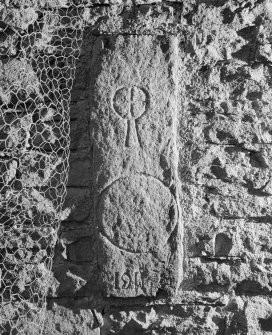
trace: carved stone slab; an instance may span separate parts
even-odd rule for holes
[[[97,228],[98,245],[97,250],[102,292],[107,296],[132,297],[141,295],[154,296],[160,291],[175,292],[182,277],[182,229],[177,172],[176,125],[177,99],[176,60],[178,42],[176,38],[161,39],[153,36],[113,36],[111,37],[99,37],[94,44],[92,57],[93,71],[90,87],[91,141],[93,148],[93,193],[94,217]]]

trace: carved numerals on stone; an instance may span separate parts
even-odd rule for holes
[[[139,272],[131,273],[127,272],[125,273],[115,272],[115,289],[118,290],[135,289],[136,291],[139,289],[143,290],[143,280],[142,276],[143,274]]]

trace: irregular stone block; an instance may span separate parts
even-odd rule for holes
[[[94,71],[91,83],[91,139],[93,146],[93,169],[95,218],[99,236],[98,251],[102,290],[107,296],[132,297],[140,295],[155,296],[159,290],[174,292],[179,285],[182,275],[182,234],[179,203],[179,185],[177,177],[176,121],[177,115],[177,95],[176,60],[178,49],[178,38],[169,38],[163,41],[157,37],[147,36],[119,36],[107,38],[98,38],[94,44],[92,62]]]
[[[59,335],[64,334],[71,335],[75,334],[82,335],[99,335],[100,331],[99,326],[101,326],[102,315],[96,311],[89,308],[82,308],[75,306],[71,309],[72,302],[67,298],[60,301],[64,306],[60,305],[55,302],[52,303],[49,310],[48,309],[45,315],[46,319],[43,333],[46,335],[57,334]],[[70,308],[66,307],[67,304]]]
[[[183,35],[184,29],[187,23],[184,15],[188,14],[193,9],[193,5],[188,3],[184,4],[175,0],[175,1],[152,1],[152,6],[148,0],[134,1],[127,1],[125,6],[124,1],[119,0],[111,6],[94,6],[86,10],[86,18],[93,33],[101,35],[122,34],[154,34],[163,36],[167,34],[172,35],[178,34]],[[126,18],[129,18],[129,25]],[[131,6],[131,2],[133,2],[133,6]]]

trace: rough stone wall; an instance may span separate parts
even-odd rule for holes
[[[271,158],[272,56],[272,1],[254,0],[124,1],[102,1],[90,1],[86,16],[87,22],[71,103],[71,150],[67,205],[74,209],[62,226],[55,255],[52,288],[49,296],[45,334],[124,334],[272,334],[272,261],[271,202],[272,186],[270,162]]]
[[[51,268],[59,224],[68,212],[62,210],[66,192],[66,187],[68,176],[70,107],[70,93],[75,72],[75,60],[78,54],[83,28],[82,7],[74,6],[67,8],[60,8],[60,4],[49,2],[0,1],[0,186],[0,335],[26,334],[31,335],[41,334]]]

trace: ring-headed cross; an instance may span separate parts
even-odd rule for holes
[[[139,145],[141,146],[141,140],[139,134],[138,128],[137,121],[147,110],[148,106],[148,97],[147,92],[143,89],[136,86],[130,87],[124,87],[117,90],[114,96],[113,101],[113,106],[116,113],[121,117],[126,120],[127,124],[127,128],[125,142],[125,146],[128,147]]]

